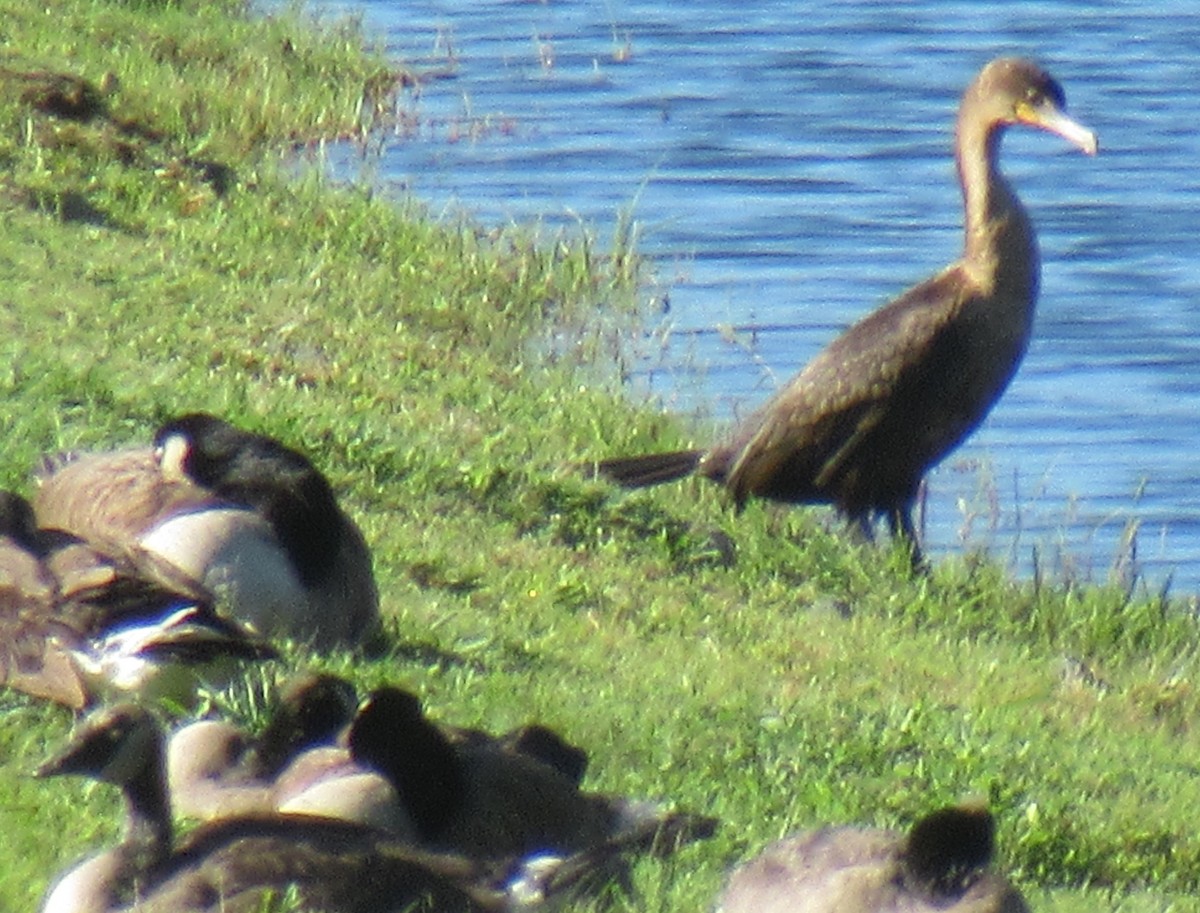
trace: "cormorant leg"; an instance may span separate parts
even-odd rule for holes
[[[864,511],[859,514],[845,514],[853,539],[872,545],[875,541],[875,534],[873,518],[871,512]]]
[[[888,511],[887,515],[890,530],[894,541],[902,541],[909,551],[913,572],[917,574],[927,574],[930,570],[930,566],[922,551],[912,518],[912,507],[910,503],[902,506],[897,506]]]

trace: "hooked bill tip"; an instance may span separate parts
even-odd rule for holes
[[[1037,118],[1036,125],[1063,138],[1089,156],[1095,156],[1098,151],[1098,140],[1094,132],[1063,113],[1056,111]]]

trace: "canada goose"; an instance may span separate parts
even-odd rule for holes
[[[351,722],[355,708],[354,690],[350,683],[328,674],[305,674],[282,689],[269,725],[256,739],[237,726],[223,720],[203,720],[183,726],[169,737],[167,745],[167,778],[175,811],[204,820],[264,812],[317,815],[368,824],[399,837],[415,838],[415,830],[394,786],[383,774],[356,760],[348,748],[334,741]]]
[[[1005,879],[987,869],[994,850],[994,819],[984,808],[965,806],[942,809],[919,820],[907,834],[881,829],[850,827],[827,827],[800,833],[770,845],[761,855],[734,870],[717,905],[717,913],[983,913],[1029,913],[1022,895]]]
[[[224,819],[201,827],[173,848],[169,804],[164,778],[161,729],[145,708],[123,703],[86,719],[64,749],[38,769],[37,776],[81,774],[121,787],[126,803],[125,831],[121,842],[63,873],[48,892],[42,913],[115,913],[119,910],[180,913],[228,913],[260,909],[266,899],[293,890],[305,907],[333,913],[378,913],[406,910],[446,913],[495,913],[536,906],[553,894],[594,885],[593,875],[629,850],[645,848],[645,831],[623,841],[611,841],[561,861],[507,859],[504,867],[486,867],[454,855],[423,852],[362,825],[302,816],[250,816]]]
[[[895,536],[905,539],[918,566],[922,561],[911,513],[922,477],[970,434],[988,413],[1015,373],[1028,345],[1039,283],[1040,263],[1036,238],[1029,216],[997,167],[1001,136],[1010,125],[1026,125],[1058,134],[1090,156],[1098,151],[1095,136],[1064,114],[1064,94],[1059,84],[1033,61],[1001,57],[987,64],[963,93],[957,121],[956,157],[965,211],[965,247],[960,259],[854,324],[832,342],[760,409],[737,425],[725,441],[712,448],[609,459],[598,463],[597,472],[627,487],[654,485],[696,473],[727,487],[739,511],[751,496],[791,503],[830,503],[868,534],[875,517],[885,515]]]
[[[585,792],[578,787],[578,771],[587,756],[539,726],[535,746],[556,742],[555,757],[566,748],[571,759],[564,770],[527,751],[531,744],[519,734],[494,738],[477,731],[447,730],[427,719],[416,696],[392,686],[375,690],[360,709],[348,734],[349,746],[355,758],[389,775],[420,836],[421,846],[480,859],[500,859],[540,851],[567,855],[620,838],[623,834],[660,828],[675,834],[677,843],[710,836],[717,823],[711,818],[663,809],[657,804]]]
[[[175,418],[156,431],[153,448],[75,455],[45,462],[34,501],[39,525],[67,530],[89,541],[134,543],[166,560],[227,600],[229,613],[270,639],[292,638],[319,649],[359,644],[378,629],[378,599],[370,554],[359,529],[338,505],[328,481],[307,457],[267,436],[248,432],[210,414],[194,413]]]
[[[545,727],[527,726],[496,738],[482,731],[437,726],[426,718],[415,695],[390,687],[374,693],[357,712],[353,685],[333,675],[307,673],[283,686],[266,729],[256,738],[228,721],[203,720],[185,725],[170,736],[167,747],[168,782],[176,812],[203,820],[253,812],[309,813],[354,820],[419,840],[413,818],[423,822],[424,837],[429,837],[463,805],[464,782],[460,755],[504,757],[513,753],[528,757],[527,768],[568,792],[563,781],[577,787],[588,758]]]
[[[392,836],[416,844],[418,832],[394,784],[382,773],[358,761],[345,746],[313,747],[299,755],[274,781],[272,792],[274,807],[280,814],[303,814],[325,816],[369,825]]]
[[[166,752],[167,781],[174,811],[187,817],[207,820],[267,811],[273,808],[271,780],[248,773],[247,759],[252,747],[251,738],[239,726],[225,720],[204,719],[184,725],[168,737]]]
[[[656,804],[587,793],[578,786],[587,755],[542,726],[528,726],[500,736],[438,724],[426,717],[417,696],[396,687],[383,687],[371,693],[335,743],[306,743],[281,765],[268,771],[255,763],[256,740],[228,722],[204,721],[187,725],[171,737],[168,747],[168,779],[176,811],[205,820],[261,811],[323,815],[370,824],[429,849],[485,860],[505,859],[534,852],[569,854],[657,826],[678,841],[700,839],[716,826],[710,818],[667,811]],[[274,718],[301,716],[311,685],[286,694]]]
[[[189,702],[199,678],[221,678],[235,662],[273,657],[275,651],[237,623],[218,616],[207,593],[151,554],[134,549],[120,555],[104,552],[65,533],[37,529],[31,504],[13,492],[0,492],[0,684],[80,709],[107,692],[133,692],[143,696]]]

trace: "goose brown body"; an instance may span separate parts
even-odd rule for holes
[[[997,167],[1000,139],[1007,126],[1026,125],[1057,133],[1090,155],[1096,152],[1095,136],[1065,116],[1061,86],[1036,64],[1020,58],[1001,58],[988,63],[964,93],[958,114],[955,149],[965,211],[965,248],[959,260],[856,323],[837,338],[761,408],[738,425],[726,441],[712,448],[605,460],[596,465],[598,473],[628,487],[657,484],[694,472],[726,486],[739,510],[751,496],[792,503],[830,503],[864,529],[880,514],[916,548],[911,512],[923,475],[976,428],[1010,382],[1027,348],[1039,286],[1040,260],[1034,231],[1023,206]]]
[[[579,786],[587,755],[542,726],[527,726],[500,736],[438,724],[426,717],[416,695],[386,686],[373,692],[348,722],[344,731],[314,744],[307,740],[270,770],[255,761],[263,746],[235,726],[222,720],[206,720],[187,725],[170,737],[167,754],[168,781],[176,810],[206,820],[266,811],[320,815],[370,824],[428,849],[484,861],[509,859],[538,851],[569,855],[660,826],[680,838],[696,839],[716,825],[709,819],[665,809],[659,804],[588,792]],[[285,715],[304,715],[300,704],[285,699],[280,710]],[[299,689],[290,696],[304,703],[311,689]]]
[[[216,614],[211,595],[169,564],[137,548],[108,553],[63,532],[36,528],[33,509],[25,499],[11,492],[0,492],[0,684],[79,709],[109,691],[134,691],[145,697],[166,697],[185,702],[190,699],[199,675],[213,682],[241,661],[270,658],[275,652],[245,628]]]
[[[348,743],[356,759],[386,774],[398,791],[418,833],[422,846],[482,860],[499,860],[541,851],[565,856],[614,842],[655,843],[657,831],[670,836],[663,846],[706,838],[715,831],[716,820],[684,811],[670,810],[657,803],[586,791],[578,784],[587,756],[542,727],[527,727],[499,736],[441,726],[426,718],[417,697],[399,688],[378,688],[364,703],[349,732]]]
[[[115,913],[120,910],[202,913],[261,909],[267,898],[294,888],[308,907],[348,913],[410,909],[454,913],[505,909],[505,896],[488,883],[488,873],[463,858],[425,853],[358,824],[301,816],[249,815],[229,818],[201,827],[177,845],[173,842],[168,794],[163,774],[162,735],[155,719],[141,707],[124,703],[89,717],[62,751],[39,768],[38,776],[80,774],[121,787],[126,803],[125,833],[119,845],[103,851],[64,873],[48,893],[42,913]]]

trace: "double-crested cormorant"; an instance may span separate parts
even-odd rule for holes
[[[751,495],[790,503],[830,503],[866,532],[875,516],[886,515],[894,535],[905,536],[918,562],[921,558],[911,513],[922,477],[978,425],[1012,378],[1028,344],[1039,282],[1039,253],[1032,225],[1015,193],[1000,173],[997,162],[1001,136],[1009,125],[1027,125],[1058,134],[1091,156],[1098,150],[1094,134],[1064,114],[1064,94],[1059,84],[1033,61],[1002,57],[987,64],[964,93],[956,123],[956,159],[965,208],[965,242],[962,257],[943,270],[857,322],[832,342],[766,404],[737,426],[726,442],[712,448],[611,459],[598,463],[597,472],[628,488],[654,485],[696,472],[728,487],[739,510]]]

